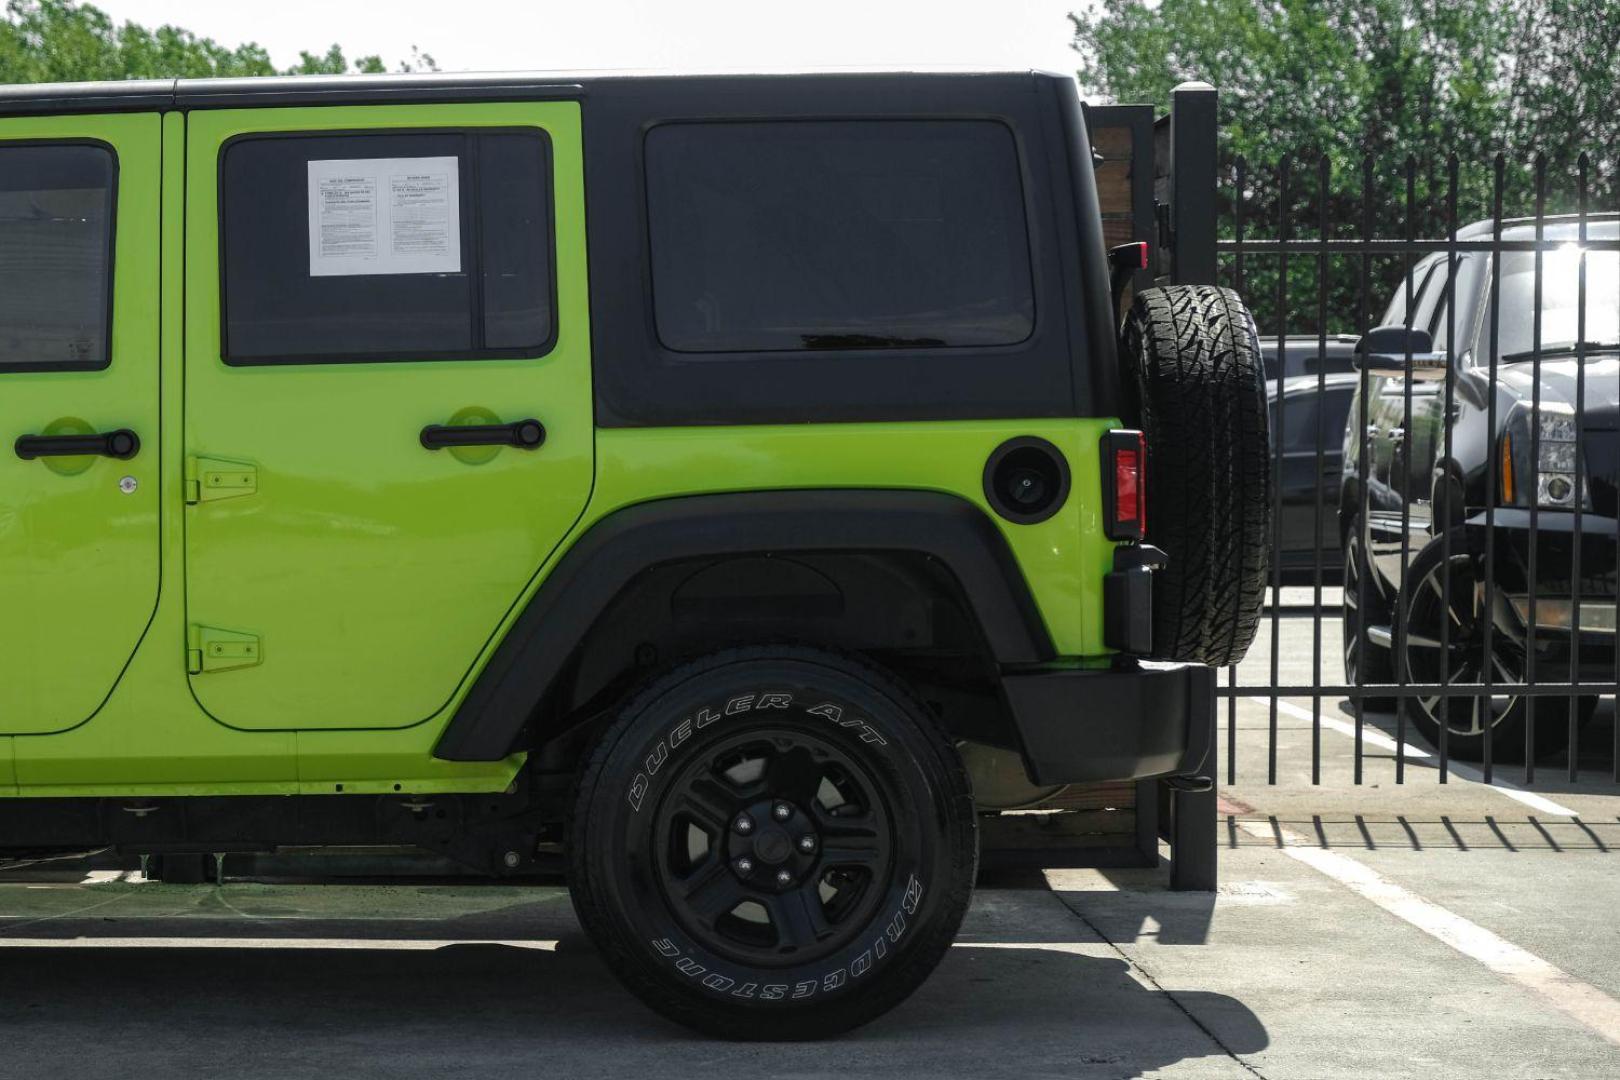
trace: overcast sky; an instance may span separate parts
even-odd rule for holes
[[[443,70],[585,69],[596,68],[761,69],[803,67],[952,65],[1073,72],[1068,13],[1086,0],[819,0],[794,4],[764,0],[370,0],[253,0],[90,0],[115,18],[149,25],[175,24],[230,46],[257,40],[282,67],[295,62],[299,49],[321,50],[336,41],[349,56],[380,54],[391,69],[416,45],[434,56]]]

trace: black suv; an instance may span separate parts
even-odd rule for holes
[[[1468,251],[1457,256],[1454,276],[1443,251],[1420,260],[1375,329],[1358,344],[1358,365],[1367,373],[1365,413],[1358,395],[1346,425],[1339,515],[1345,555],[1344,660],[1350,683],[1486,683],[1488,623],[1490,683],[1613,681],[1615,676],[1617,490],[1620,463],[1620,252],[1585,251],[1585,313],[1581,316],[1579,221],[1560,217],[1543,219],[1543,238],[1568,245],[1541,254],[1540,285],[1534,251]],[[1567,742],[1569,699],[1500,693],[1488,698],[1413,695],[1407,713],[1432,741],[1446,724],[1450,751],[1465,757],[1482,757],[1488,727],[1494,756],[1554,751]],[[1610,215],[1587,218],[1587,238],[1611,241],[1620,233],[1620,219]],[[1537,239],[1534,222],[1514,221],[1500,230],[1506,244]],[[1487,508],[1495,504],[1492,587],[1487,588]],[[1486,220],[1458,232],[1459,240],[1490,241],[1494,225]],[[1589,720],[1598,698],[1590,694],[1578,700],[1576,719]],[[1369,457],[1361,468],[1363,421]],[[1447,372],[1454,374],[1447,418]]]

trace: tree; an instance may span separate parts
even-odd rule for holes
[[[1588,150],[1600,193],[1609,197],[1607,207],[1614,208],[1620,170],[1620,18],[1608,0],[1520,0],[1509,84],[1513,134],[1519,145],[1539,147],[1546,155],[1553,175],[1573,174],[1579,153]]]
[[[1620,78],[1613,59],[1620,53],[1620,26],[1606,0],[1333,0],[1102,0],[1091,12],[1072,16],[1082,89],[1089,94],[1168,107],[1170,89],[1186,79],[1203,79],[1221,90],[1225,208],[1221,228],[1230,237],[1237,161],[1247,164],[1241,195],[1247,236],[1276,235],[1280,213],[1288,218],[1294,236],[1316,235],[1318,164],[1325,155],[1331,172],[1323,197],[1331,233],[1354,236],[1362,219],[1363,157],[1372,156],[1375,231],[1400,236],[1408,225],[1404,172],[1408,155],[1413,159],[1412,229],[1419,238],[1446,235],[1449,155],[1458,158],[1458,223],[1490,216],[1493,157],[1504,154],[1504,209],[1509,215],[1533,210],[1535,152],[1546,155],[1547,212],[1574,209],[1578,156],[1589,152],[1592,208],[1613,208],[1620,189]],[[1349,259],[1330,259],[1330,330],[1353,328],[1359,270]],[[1290,267],[1289,330],[1315,331],[1316,260],[1304,259]],[[1276,326],[1276,271],[1270,259],[1250,264],[1246,290],[1268,329]],[[1374,260],[1375,305],[1400,278],[1400,259]],[[1278,163],[1286,155],[1292,166],[1288,200],[1281,200]]]
[[[183,77],[188,78],[312,74],[374,73],[386,70],[380,56],[365,56],[350,60],[336,44],[319,53],[301,52],[299,63],[278,71],[266,50],[253,42],[231,48],[177,27],[164,25],[154,30],[132,22],[117,24],[99,8],[69,0],[7,0],[0,24],[0,84]],[[438,70],[431,56],[413,49],[413,57],[400,65],[401,70]]]

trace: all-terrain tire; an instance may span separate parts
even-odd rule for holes
[[[1241,660],[1257,632],[1271,546],[1271,477],[1263,364],[1253,319],[1235,292],[1211,286],[1171,286],[1138,292],[1124,324],[1122,346],[1127,406],[1147,438],[1147,540],[1169,554],[1169,565],[1154,572],[1153,586],[1153,658],[1228,666]]]
[[[568,834],[569,885],[578,916],[613,972],[643,1002],[670,1019],[721,1038],[763,1040],[815,1038],[843,1031],[875,1018],[907,997],[943,959],[965,915],[976,871],[976,822],[970,784],[959,757],[924,705],[889,675],[856,659],[794,646],[724,651],[670,670],[629,699],[596,742],[580,777]]]

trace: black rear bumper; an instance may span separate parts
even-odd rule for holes
[[[1005,697],[1020,734],[1026,771],[1031,781],[1039,785],[1144,779],[1163,776],[1198,775],[1210,766],[1215,716],[1215,670],[1197,665],[1136,665],[1126,668],[1095,670],[1066,669],[1012,674],[1002,677]]]

